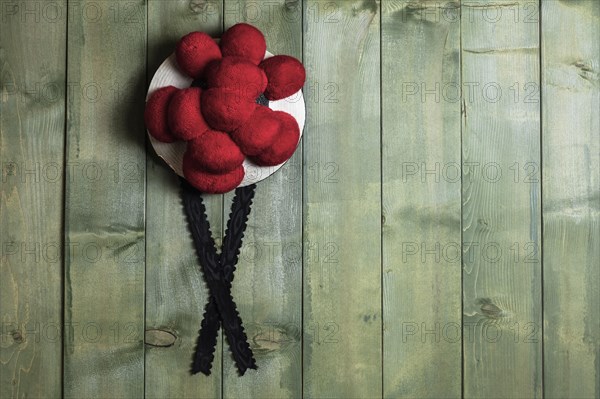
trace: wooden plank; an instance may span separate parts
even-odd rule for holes
[[[147,218],[146,301],[146,396],[158,398],[172,397],[183,398],[221,398],[221,338],[218,342],[211,376],[198,375],[190,376],[190,365],[208,294],[182,208],[178,178],[156,155],[150,146],[147,155]],[[158,67],[173,51],[178,40],[187,33],[198,30],[217,36],[222,32],[222,1],[199,2],[151,0],[148,4],[148,83]],[[220,246],[222,231],[222,196],[204,196],[205,203],[215,242]],[[172,339],[176,337],[174,344],[166,347],[155,341],[161,336]]]
[[[600,301],[598,261],[600,257],[599,199],[600,141],[600,100],[598,67],[600,63],[600,3],[596,1],[563,2],[543,0],[542,5],[542,106],[543,182],[544,344],[544,392],[546,398],[592,398],[600,396],[600,364],[599,360],[600,324],[598,305]]]
[[[304,267],[304,325],[303,343],[304,395],[308,397],[350,397],[354,398],[382,396],[381,236],[380,113],[380,11],[377,1],[308,1],[304,2],[304,61],[307,68],[307,122],[304,139],[304,195],[303,199]]]
[[[41,3],[10,2],[1,4],[0,47],[0,152],[2,176],[0,183],[0,242],[2,246],[0,264],[0,398],[39,397],[57,397],[61,395],[62,378],[60,365],[62,357],[62,258],[63,168],[66,65],[65,61],[66,23],[66,1],[58,1],[46,7]]]
[[[383,240],[384,396],[391,398],[461,397],[461,214],[460,21],[459,4],[424,1],[401,0],[384,3],[382,21],[382,119]]]
[[[145,248],[145,164],[143,112],[146,66],[146,7],[144,2],[97,1],[84,1],[70,5],[68,35],[68,96],[66,200],[65,209],[65,321],[67,332],[64,343],[64,397],[141,397],[144,391],[144,270]]]
[[[232,292],[245,325],[246,332],[258,366],[258,371],[250,370],[240,379],[226,342],[223,347],[224,371],[223,396],[230,398],[297,398],[302,396],[302,347],[301,343],[302,309],[302,153],[301,146],[294,156],[279,172],[258,184],[241,252]],[[302,3],[282,0],[265,2],[253,0],[224,0],[225,29],[241,21],[257,26],[265,35],[269,51],[275,54],[287,54],[302,60]],[[233,195],[228,193],[225,197],[224,221],[228,219],[230,206]]]
[[[540,187],[539,42],[538,38],[539,18],[537,4],[526,1],[481,1],[462,2],[462,15],[463,157],[462,213],[463,239],[463,299],[464,397],[542,397],[540,217]]]

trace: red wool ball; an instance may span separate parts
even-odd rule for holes
[[[213,129],[228,132],[235,130],[249,119],[257,105],[253,100],[241,95],[237,90],[221,88],[212,88],[203,92],[202,99],[202,111],[205,119]]]
[[[188,182],[202,192],[209,194],[220,194],[225,193],[234,189],[242,182],[245,174],[243,166],[241,165],[229,172],[221,174],[216,174],[208,172],[197,166],[193,158],[191,157],[189,152],[186,152],[183,159],[183,170],[184,176]]]
[[[231,56],[227,56],[222,59],[215,69],[214,63],[210,64],[211,71],[207,76],[207,82],[209,87],[217,87],[235,89],[240,91],[240,94],[255,99],[264,92],[267,86],[267,78],[263,70],[251,62],[244,58]]]
[[[266,50],[266,42],[264,36],[260,30],[248,24],[240,23],[233,26],[226,31],[221,38],[220,45],[223,56],[237,56],[246,58],[257,66],[263,60]]]
[[[193,78],[201,77],[207,64],[222,57],[220,49],[214,40],[208,34],[201,32],[191,32],[180,40],[176,47],[176,55],[177,63],[184,73]]]
[[[293,116],[285,112],[279,111],[274,112],[280,123],[280,128],[274,143],[264,151],[251,159],[260,166],[276,166],[288,160],[293,154],[298,146],[300,135],[299,125]]]
[[[242,164],[245,158],[239,147],[235,144],[227,133],[213,130],[209,130],[199,138],[188,142],[186,151],[193,160],[197,166],[211,173],[224,173],[232,171]]]
[[[192,87],[186,89],[178,91],[173,97],[170,103],[168,119],[170,128],[174,136],[185,141],[191,140],[199,137],[210,128],[204,119],[200,108],[202,91],[200,88]]]
[[[148,100],[146,104],[144,116],[145,124],[149,132],[153,137],[162,142],[170,143],[177,140],[170,131],[168,125],[168,112],[169,104],[173,96],[179,89],[172,86],[168,86],[159,89],[154,92]]]
[[[299,91],[304,85],[306,77],[306,73],[302,64],[295,58],[285,55],[279,55],[266,59],[259,65],[265,72],[268,79],[268,84],[264,95],[270,100],[274,101],[283,99],[292,95]]]
[[[265,106],[257,106],[254,112],[248,121],[236,130],[231,132],[231,136],[238,145],[244,154],[251,156],[259,154],[273,144],[280,128],[280,123],[274,111]]]

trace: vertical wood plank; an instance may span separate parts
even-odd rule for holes
[[[264,181],[258,183],[232,291],[244,323],[248,338],[258,365],[258,371],[250,370],[240,379],[226,342],[223,347],[224,365],[224,379],[223,396],[230,398],[297,398],[302,396],[302,348],[301,344],[302,310],[302,153],[301,146],[290,161],[278,172]],[[225,29],[239,22],[246,22],[262,30],[265,35],[269,51],[275,54],[287,54],[302,60],[302,5],[301,1],[277,0],[273,1],[239,0],[224,0]],[[229,209],[233,194],[225,195],[224,220],[229,219]]]
[[[70,4],[68,34],[68,97],[66,199],[65,210],[65,299],[64,396],[73,398],[102,397],[120,398],[139,397],[144,393],[144,269],[145,245],[145,163],[143,114],[146,66],[146,6],[143,0],[129,2],[113,1],[84,1]]]
[[[598,267],[600,256],[599,180],[600,160],[600,118],[598,112],[600,108],[599,73],[600,61],[600,3],[596,1],[564,2],[542,0],[542,43],[543,211],[544,253],[544,393],[547,398],[592,398],[600,396],[600,319],[598,310],[600,271]]]
[[[39,397],[60,397],[62,383],[61,366],[62,356],[62,241],[65,93],[66,59],[65,51],[67,19],[65,1],[58,1],[45,8],[41,2],[0,2],[0,153],[1,163],[0,200],[0,242],[2,246],[0,264],[0,398]]]
[[[221,338],[218,342],[211,376],[190,375],[190,366],[208,293],[188,229],[180,198],[179,180],[148,144],[147,165],[147,219],[146,300],[146,396],[153,398],[175,397],[180,398],[221,398]],[[178,39],[192,31],[203,31],[216,37],[222,33],[222,0],[203,2],[150,0],[148,6],[148,84],[158,67],[174,50]],[[222,231],[222,196],[203,196],[215,242],[220,246]],[[160,340],[161,336],[174,341],[166,347]]]
[[[542,397],[540,227],[540,152],[538,4],[527,1],[500,1],[482,0],[461,3],[463,112],[463,196],[463,297],[464,397]]]
[[[307,122],[304,139],[304,186],[303,209],[304,253],[304,326],[303,343],[304,395],[308,397],[379,397],[382,391],[381,230],[380,128],[380,9],[377,1],[319,1],[309,0],[304,2],[304,61],[307,68]]]
[[[384,2],[382,21],[382,108],[383,238],[384,396],[391,398],[461,397],[461,182],[460,53],[460,11],[458,3],[402,1]]]

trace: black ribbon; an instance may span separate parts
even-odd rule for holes
[[[219,327],[222,325],[237,367],[242,376],[248,369],[257,369],[256,363],[246,337],[242,322],[231,294],[231,286],[253,197],[255,192],[255,185],[237,188],[235,193],[220,256],[218,255],[200,192],[183,179],[181,179],[183,204],[196,250],[210,293],[209,301],[206,306],[192,363],[192,375],[201,372],[206,375],[210,375]]]

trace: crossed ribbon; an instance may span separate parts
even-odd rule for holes
[[[183,203],[197,253],[210,293],[210,297],[206,307],[192,363],[192,375],[201,372],[206,375],[210,375],[219,328],[221,323],[237,367],[242,376],[248,368],[257,369],[256,363],[245,334],[242,322],[231,294],[231,285],[239,254],[256,185],[237,188],[235,193],[220,256],[218,255],[200,192],[183,179],[181,179]]]

